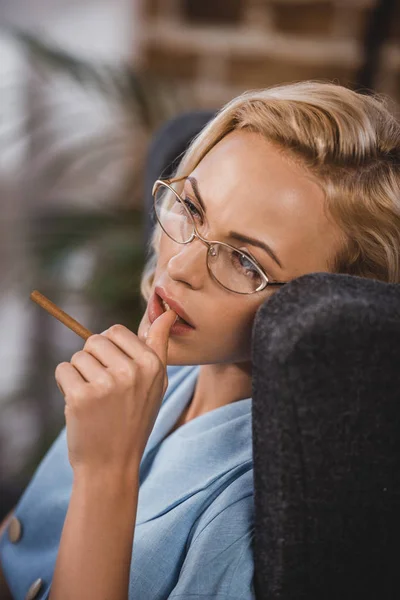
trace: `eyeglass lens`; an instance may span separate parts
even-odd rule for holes
[[[165,184],[159,184],[154,195],[154,206],[157,217],[161,226],[167,235],[176,242],[181,243],[189,242],[194,232],[193,220],[195,220],[197,229],[201,231],[200,207],[197,207],[195,200],[181,195],[182,201],[178,194],[182,194],[183,182],[169,184],[178,195],[173,194]],[[239,251],[235,251],[225,245],[213,243],[207,255],[208,265],[214,277],[227,289],[240,293],[253,293],[259,288],[263,281],[261,274],[254,263]]]

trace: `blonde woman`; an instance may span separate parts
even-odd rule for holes
[[[82,350],[56,368],[55,377],[65,400],[66,426],[48,452],[11,516],[4,522],[0,548],[4,590],[1,597],[76,600],[253,599],[253,485],[251,420],[251,331],[257,309],[285,283],[310,272],[339,272],[390,282],[400,282],[400,127],[381,99],[362,95],[333,84],[307,82],[245,93],[227,104],[199,134],[185,154],[173,179],[154,183],[154,206],[157,220],[152,239],[153,254],[144,270],[141,291],[148,304],[136,335],[119,324],[88,339]]]

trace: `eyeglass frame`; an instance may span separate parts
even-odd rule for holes
[[[264,270],[257,260],[245,252],[227,243],[216,240],[209,241],[202,237],[198,231],[193,217],[179,193],[172,188],[170,184],[181,181],[188,178],[188,176],[182,176],[177,178],[161,179],[157,179],[154,183],[152,188],[153,204],[154,212],[159,225],[166,234],[171,239],[176,243],[185,245],[191,242],[196,237],[208,246],[206,261],[207,269],[211,277],[220,285],[225,289],[231,292],[243,295],[250,295],[254,293],[259,292],[270,286],[280,286],[289,283],[289,281],[279,282],[281,281],[270,281]],[[226,287],[219,281],[210,268],[208,262],[208,255],[213,244],[221,244],[237,252],[253,263],[263,280],[261,286],[252,292],[239,292]],[[158,217],[155,207],[155,195],[160,184],[168,188],[174,194],[184,207],[186,212],[190,216],[193,226],[193,233],[188,241],[184,242],[179,242],[173,238],[164,229]]]

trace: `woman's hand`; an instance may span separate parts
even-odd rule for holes
[[[145,342],[140,341],[137,335],[122,325],[115,325],[102,334],[89,336],[82,351],[75,352],[70,362],[63,362],[56,366],[55,377],[59,387],[65,398],[65,412],[69,459],[75,474],[98,472],[126,475],[137,473],[144,450],[158,414],[168,383],[166,372],[168,342],[170,330],[177,316],[174,311],[168,310],[158,317],[151,326]]]

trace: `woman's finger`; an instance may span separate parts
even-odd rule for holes
[[[68,362],[63,362],[58,364],[55,370],[55,378],[60,389],[64,396],[65,396],[72,387],[76,387],[83,384],[87,383],[83,376],[77,371],[75,367]]]
[[[94,334],[88,338],[83,349],[88,355],[92,355],[101,364],[112,369],[119,368],[124,363],[128,368],[133,359],[127,354],[128,353],[104,334]],[[138,350],[139,351],[143,352],[143,345],[141,345]]]
[[[177,314],[172,310],[168,310],[158,317],[152,324],[149,330],[146,340],[146,344],[158,357],[166,369],[167,363],[168,346],[170,331],[177,318]]]
[[[104,338],[110,340],[114,344],[131,359],[137,359],[146,352],[150,353],[150,351],[147,347],[138,337],[138,336],[126,327],[119,324],[115,324],[98,336],[96,335],[90,336],[85,343],[85,348],[88,347],[90,352],[90,345],[98,342],[93,338]]]
[[[83,350],[75,353],[72,357],[70,362],[74,367],[81,375],[85,380],[87,382],[100,381],[104,376],[105,370],[106,372],[106,367],[102,364],[91,354]]]

